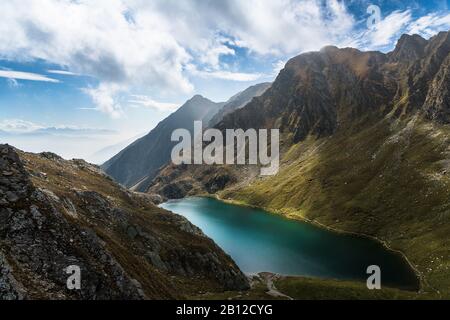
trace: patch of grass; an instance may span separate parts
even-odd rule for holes
[[[320,139],[310,138],[293,146],[284,155],[280,172],[275,176],[257,180],[248,185],[227,189],[219,194],[220,198],[233,200],[240,203],[260,207],[296,219],[305,219],[338,230],[360,233],[378,238],[392,248],[403,252],[420,273],[424,290],[450,299],[450,205],[449,144],[450,132],[448,127],[440,127],[418,119],[410,119],[405,122],[384,120],[361,129],[354,127],[339,131],[331,137]]]
[[[277,289],[287,295],[297,300],[392,300],[396,299],[405,300],[431,298],[431,296],[420,295],[411,292],[388,288],[383,288],[380,290],[369,290],[363,283],[344,281],[328,280],[294,277],[285,277],[275,281]]]

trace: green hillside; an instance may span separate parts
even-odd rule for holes
[[[383,121],[372,125],[363,130],[355,127],[338,132],[334,136],[321,139],[310,138],[291,147],[283,159],[283,164],[279,174],[269,178],[258,180],[245,187],[238,187],[221,192],[219,197],[244,204],[257,206],[296,219],[305,219],[338,230],[360,233],[378,238],[394,249],[404,252],[421,274],[423,289],[427,291],[440,291],[443,296],[450,297],[450,240],[448,236],[450,232],[450,202],[449,198],[450,180],[448,173],[449,132],[447,128],[414,118],[408,121]]]

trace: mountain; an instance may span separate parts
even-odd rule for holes
[[[128,146],[135,141],[141,138],[147,134],[141,134],[131,138],[115,144],[105,147],[98,151],[93,154],[86,159],[88,162],[101,165],[102,164],[117,154]]]
[[[270,87],[270,83],[263,83],[251,87],[235,95],[225,103],[215,103],[198,95],[187,102],[177,111],[164,120],[153,130],[146,136],[133,143],[102,165],[102,169],[117,181],[122,184],[134,190],[143,191],[147,190],[152,181],[158,173],[160,169],[169,163],[172,149],[176,143],[170,141],[172,132],[176,129],[183,128],[188,129],[192,134],[194,121],[201,120],[205,126],[211,126],[222,119],[224,115],[228,114],[244,106],[254,98],[259,96],[263,93]]]
[[[321,51],[302,54],[290,60],[267,91],[243,107],[227,115],[215,127],[224,130],[228,128],[279,128],[281,133],[281,169],[275,176],[260,177],[257,166],[166,166],[154,180],[149,190],[170,199],[208,193],[233,202],[267,209],[294,219],[303,219],[337,230],[361,234],[377,238],[389,247],[404,253],[421,277],[422,291],[432,292],[443,297],[450,297],[450,252],[448,248],[450,241],[450,62],[450,32],[441,32],[427,41],[417,35],[403,35],[394,50],[387,54],[372,51],[366,52],[351,48],[324,47]]]
[[[271,83],[262,83],[250,87],[243,91],[237,94],[228,100],[224,107],[213,117],[209,123],[209,126],[212,127],[220,122],[224,117],[224,116],[229,114],[243,107],[250,102],[253,98],[261,96],[271,85]]]
[[[249,288],[247,279],[229,257],[197,228],[182,217],[156,207],[153,203],[158,197],[130,192],[113,182],[97,167],[80,160],[67,161],[51,153],[35,154],[25,153],[6,145],[0,146],[0,299],[125,299],[162,299],[185,298],[204,290],[219,292]],[[81,290],[68,290],[67,281],[71,273],[67,274],[66,269],[70,266],[78,266],[81,271]]]
[[[147,135],[131,144],[115,156],[102,165],[102,169],[117,181],[125,186],[139,190],[145,189],[161,167],[169,162],[171,155],[172,148],[176,145],[176,142],[171,142],[171,136],[173,131],[180,128],[184,128],[193,132],[194,121],[201,120],[207,124],[211,119],[223,105],[222,103],[215,103],[201,96],[197,95],[188,101],[174,113],[158,124],[159,125]]]

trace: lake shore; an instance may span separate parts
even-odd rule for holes
[[[403,287],[402,290],[406,290],[410,292],[420,292],[422,283],[421,279],[418,275],[417,270],[402,252],[390,248],[388,244],[374,237],[363,234],[352,232],[348,232],[344,230],[340,230],[297,216],[291,214],[287,215],[281,212],[275,212],[269,209],[247,204],[242,202],[229,199],[223,199],[218,195],[207,195],[203,194],[187,198],[195,199],[196,198],[209,198],[226,204],[238,206],[244,208],[252,208],[258,210],[262,210],[270,216],[270,215],[278,217],[287,221],[296,221],[301,222],[324,231],[328,231],[337,235],[350,236],[354,237],[355,239],[360,238],[361,240],[366,239],[378,244],[378,247],[397,256],[399,260],[403,263],[405,268],[409,269],[412,279],[416,279],[415,285],[413,280],[411,287]],[[322,275],[312,276],[317,279],[328,280],[334,280],[341,281],[345,279],[338,277]],[[278,271],[272,270],[286,277],[296,278],[297,277],[302,277],[302,273],[295,275],[297,273],[291,273],[280,270]],[[259,271],[254,269],[254,272],[265,271],[271,270],[270,268],[260,268]],[[363,279],[359,280],[355,279],[351,280],[361,284],[364,283]],[[387,287],[398,288],[393,282]],[[391,273],[390,277],[397,277]],[[375,257],[377,251],[374,251]]]
[[[301,221],[332,232],[340,234],[349,235],[370,239],[379,243],[387,250],[399,255],[405,260],[416,275],[419,281],[419,287],[417,292],[420,292],[425,286],[432,289],[438,294],[440,294],[439,290],[435,289],[427,282],[426,278],[420,270],[415,266],[404,252],[393,248],[385,241],[377,237],[365,234],[334,228],[316,221],[311,220],[303,216],[285,212],[281,210],[275,210],[259,206],[252,205],[244,202],[231,199],[226,199],[222,198],[217,194],[212,195],[208,194],[209,195],[199,195],[199,197],[208,197],[229,204],[263,210],[269,213],[291,220]]]

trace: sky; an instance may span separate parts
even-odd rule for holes
[[[236,93],[254,84],[273,80],[289,59],[304,52],[319,50],[326,45],[387,52],[392,50],[400,35],[417,33],[428,39],[439,31],[450,30],[449,0],[414,1],[314,0],[98,0],[3,0],[0,4],[0,143],[9,143],[21,149],[32,152],[51,151],[68,158],[82,158],[95,162],[105,160],[119,147],[146,133],[195,94],[200,94],[216,102],[225,101]]]

